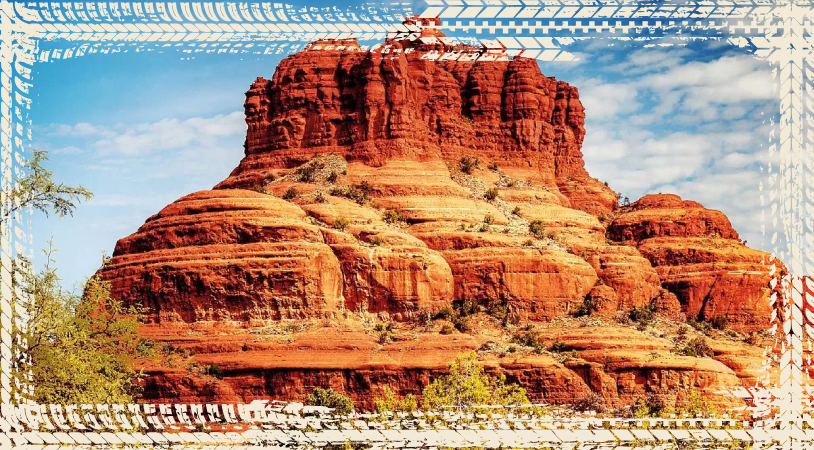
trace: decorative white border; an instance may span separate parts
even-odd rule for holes
[[[814,333],[814,305],[804,279],[790,275],[781,280],[773,259],[765,262],[784,294],[771,300],[784,303],[785,317],[770,318],[777,338],[775,349],[767,348],[767,371],[774,349],[780,356],[779,383],[771,386],[767,378],[754,389],[730,389],[731,395],[755,399],[755,414],[765,420],[742,423],[727,419],[673,419],[623,420],[583,417],[572,419],[517,414],[507,411],[488,417],[458,417],[447,414],[393,418],[366,416],[320,419],[302,417],[301,405],[206,405],[85,405],[74,408],[30,404],[13,408],[10,400],[21,392],[11,376],[10,355],[25,348],[12,337],[11,255],[27,252],[28,221],[18,214],[11,223],[3,223],[0,267],[0,446],[58,444],[70,445],[265,444],[288,446],[365,443],[375,446],[488,446],[537,447],[544,446],[686,445],[715,446],[743,442],[760,448],[779,443],[790,449],[814,440],[809,412],[808,369]],[[541,60],[566,60],[574,57],[561,49],[575,39],[603,37],[626,40],[667,36],[680,39],[726,39],[729,43],[746,48],[772,66],[776,91],[781,101],[780,122],[773,127],[769,155],[776,159],[760,182],[763,232],[773,247],[787,241],[782,260],[792,274],[814,273],[814,260],[807,247],[814,244],[814,127],[811,90],[814,86],[814,62],[809,62],[814,1],[784,1],[664,0],[659,2],[574,0],[428,0],[421,17],[441,19],[441,29],[474,33],[477,42],[510,56],[520,55]],[[97,2],[75,3],[14,2],[2,0],[0,6],[0,84],[3,91],[0,130],[0,207],[8,208],[12,183],[20,174],[24,143],[31,139],[30,100],[33,64],[95,53],[176,48],[187,53],[280,53],[293,51],[318,38],[377,40],[397,36],[408,38],[415,30],[400,23],[410,13],[407,3],[373,3],[360,8],[319,8],[268,2]],[[241,420],[257,423],[256,429],[232,433],[159,431]],[[767,415],[773,406],[779,414]]]

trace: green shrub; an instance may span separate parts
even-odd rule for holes
[[[484,198],[488,201],[493,201],[498,198],[499,194],[499,190],[495,187],[493,187],[489,189],[484,193]]]
[[[285,200],[291,200],[296,198],[300,195],[299,194],[298,190],[294,187],[292,186],[286,191],[282,197]]]
[[[313,161],[296,169],[295,173],[298,175],[298,181],[303,182],[313,182],[317,171],[323,168],[324,164],[318,161]]]
[[[569,351],[573,350],[573,347],[561,341],[556,341],[549,347],[549,351],[557,353],[560,353]]]
[[[413,394],[408,394],[407,396],[399,398],[390,388],[389,386],[384,386],[383,397],[378,397],[374,398],[374,408],[376,413],[391,412],[401,412],[408,413],[418,410],[418,405],[417,400]]]
[[[724,315],[717,315],[710,320],[710,325],[714,328],[718,330],[722,330],[725,328],[729,321],[728,317]]]
[[[707,343],[706,339],[702,337],[696,337],[688,342],[683,346],[677,348],[676,353],[686,356],[690,356],[698,358],[707,357],[712,357],[714,353],[713,352]]]
[[[449,367],[449,374],[435,379],[422,391],[422,405],[424,410],[435,410],[444,406],[452,406],[467,409],[480,405],[521,405],[530,403],[525,389],[514,383],[506,383],[505,376],[493,377],[486,374],[484,368],[477,362],[477,353],[472,352],[459,356]]]
[[[522,214],[519,206],[515,206],[512,211],[512,214],[518,217],[522,217]]]
[[[391,224],[395,224],[406,223],[406,219],[399,211],[395,210],[386,210],[382,215],[382,220],[387,223]]]
[[[363,182],[362,184],[342,187],[335,187],[330,190],[331,195],[347,198],[363,206],[369,199],[370,186],[367,182]]]
[[[527,347],[534,348],[535,352],[540,353],[546,349],[544,339],[540,332],[530,329],[531,330],[522,331],[515,334],[512,338],[512,342]]]
[[[326,389],[316,388],[312,393],[307,396],[305,403],[312,406],[321,406],[335,409],[333,413],[340,415],[348,415],[353,411],[354,407],[352,400],[347,396],[337,393],[331,388]]]
[[[589,296],[586,296],[583,301],[579,308],[574,312],[574,316],[578,317],[587,316],[591,315],[597,310],[599,306],[595,300]]]
[[[374,331],[377,335],[378,341],[382,346],[392,341],[393,335],[393,322],[388,322],[387,324],[381,323],[377,323],[374,327]]]
[[[648,325],[655,319],[656,315],[655,308],[655,304],[651,304],[647,306],[635,307],[628,312],[628,318],[632,321],[644,326]]]
[[[478,167],[479,163],[478,158],[465,156],[460,159],[459,163],[459,167],[461,172],[467,174],[471,174],[474,169]]]
[[[529,225],[529,232],[537,238],[542,239],[554,240],[555,236],[550,232],[545,229],[545,223],[541,220],[537,219],[530,222]]]
[[[499,169],[498,165],[496,162],[492,161],[488,166],[489,170],[497,172]]]
[[[342,218],[338,218],[334,220],[333,224],[333,228],[339,231],[345,231],[346,228],[349,223],[348,219]]]
[[[494,218],[492,215],[488,214],[485,217],[484,215],[483,223],[489,225],[493,224],[494,222]]]
[[[456,332],[456,329],[454,325],[450,324],[444,324],[440,330],[439,333],[443,335],[448,335],[452,334]]]
[[[337,172],[333,171],[328,175],[328,176],[326,179],[327,182],[332,184],[336,182],[338,178],[338,176]]]
[[[691,389],[686,403],[684,406],[677,409],[677,414],[682,415],[686,414],[692,417],[699,415],[707,417],[718,413],[717,409],[709,400],[704,397],[695,389]]]
[[[317,191],[314,195],[314,200],[319,203],[324,203],[326,202],[326,198],[323,192],[321,191]]]
[[[590,392],[590,393],[576,400],[573,406],[573,410],[582,412],[593,411],[599,413],[605,412],[605,402],[603,398],[594,392]]]

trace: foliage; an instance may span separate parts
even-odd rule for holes
[[[426,386],[422,393],[422,405],[425,410],[435,410],[443,406],[453,406],[467,409],[480,405],[514,405],[529,404],[525,389],[514,383],[506,383],[505,376],[493,377],[486,374],[484,368],[478,364],[476,352],[471,352],[463,355],[459,355],[449,367],[449,373],[434,380],[430,385]]]
[[[677,409],[677,413],[681,415],[685,414],[694,417],[698,415],[707,416],[718,413],[717,408],[707,399],[701,395],[701,393],[694,389],[691,389],[685,405]]]
[[[315,388],[313,392],[307,396],[305,403],[312,406],[322,406],[334,409],[334,413],[340,415],[349,415],[354,409],[353,401],[348,397],[336,392],[331,388],[325,389],[319,388]]]
[[[375,325],[373,330],[377,335],[378,342],[382,345],[384,345],[392,341],[393,335],[393,331],[394,327],[392,322],[388,322],[387,324],[382,323],[378,323]]]
[[[493,224],[494,222],[494,217],[490,214],[488,214],[484,216],[483,223],[489,225]]]
[[[597,310],[599,306],[596,301],[591,296],[586,296],[583,300],[583,302],[574,314],[577,317],[588,316]]]
[[[331,188],[330,194],[336,196],[347,198],[363,206],[369,199],[369,195],[371,188],[369,184],[365,181],[357,185],[338,187]]]
[[[440,334],[444,335],[448,335],[452,334],[456,332],[456,329],[454,325],[448,323],[443,325],[439,332]]]
[[[399,211],[395,210],[386,210],[382,215],[382,220],[387,223],[392,224],[406,223],[406,219]]]
[[[18,367],[31,373],[31,383],[36,387],[32,399],[41,404],[87,404],[132,403],[139,395],[138,379],[142,376],[132,368],[136,358],[152,355],[152,343],[140,337],[137,331],[139,311],[134,308],[127,308],[119,301],[110,296],[109,284],[94,277],[86,281],[82,295],[69,293],[62,290],[56,271],[52,267],[54,260],[48,251],[45,268],[38,272],[33,271],[28,261],[22,258],[16,260],[13,284],[19,289],[15,291],[15,304],[22,305],[27,316],[25,329],[14,330],[28,343],[26,352],[30,360],[19,357]],[[23,318],[16,317],[17,324]]]
[[[558,340],[553,343],[552,344],[549,349],[549,351],[557,353],[565,352],[573,350],[573,348],[569,345],[563,342]]]
[[[466,156],[460,159],[459,163],[459,167],[461,172],[466,174],[470,174],[474,169],[479,167],[479,162],[478,158]]]
[[[696,337],[688,342],[683,346],[676,348],[675,353],[686,356],[692,356],[698,358],[713,356],[713,352],[707,343],[706,339],[702,337]]]
[[[552,233],[546,231],[544,223],[542,220],[537,219],[530,222],[529,225],[529,232],[537,238],[540,239],[548,239],[552,240],[554,237]]]
[[[48,161],[47,152],[42,150],[33,150],[33,158],[25,162],[26,170],[25,175],[19,178],[14,184],[8,197],[8,204],[0,217],[0,221],[4,221],[15,213],[29,208],[43,213],[47,216],[52,212],[61,217],[72,215],[77,203],[82,200],[90,200],[93,195],[90,191],[82,187],[72,187],[59,183],[55,183],[52,179],[53,172],[46,169],[43,164]]]
[[[337,181],[338,177],[338,176],[337,172],[333,171],[328,175],[328,176],[326,179],[327,182],[331,184],[335,183]]]
[[[323,192],[321,191],[317,191],[314,195],[314,200],[318,203],[325,203],[327,200]]]
[[[628,313],[628,318],[632,321],[637,323],[642,326],[648,326],[655,319],[656,315],[656,307],[654,302],[646,306],[636,307],[631,309]]]
[[[512,214],[518,217],[521,217],[522,219],[522,213],[519,206],[515,206],[512,211]]]
[[[418,404],[415,395],[409,394],[404,397],[397,397],[395,393],[386,385],[383,392],[383,397],[376,397],[374,400],[374,408],[376,413],[391,412],[412,412],[418,410]]]
[[[637,400],[633,408],[633,416],[637,418],[657,417],[668,414],[672,411],[672,408],[668,407],[661,398],[649,392],[644,399]]]
[[[540,332],[532,329],[528,329],[526,330],[515,334],[512,339],[513,342],[524,346],[533,348],[538,353],[542,353],[542,351],[546,349],[544,339]]]
[[[499,167],[497,163],[493,161],[488,165],[488,168],[489,170],[497,172],[499,169]]]
[[[492,201],[498,198],[499,194],[499,190],[495,187],[493,187],[489,189],[484,193],[484,198],[489,201]]]
[[[296,169],[295,173],[298,175],[298,181],[303,182],[310,182],[314,181],[314,177],[317,171],[323,168],[324,164],[318,161],[313,161]]]
[[[727,325],[729,321],[728,317],[724,315],[717,315],[710,320],[710,325],[714,328],[718,330],[723,330]]]
[[[333,228],[339,231],[345,231],[345,230],[349,223],[349,220],[344,218],[338,218],[333,221]]]
[[[594,392],[591,392],[574,401],[573,410],[583,412],[592,411],[600,413],[605,411],[605,403],[602,397]]]
[[[294,187],[292,186],[286,191],[282,197],[282,199],[287,200],[291,200],[296,198],[300,195],[299,194],[298,190]]]
[[[17,341],[26,343],[26,350],[15,353],[13,364],[21,382],[37,386],[30,399],[40,404],[91,404],[132,403],[139,394],[138,380],[140,376],[132,367],[135,358],[152,354],[152,343],[140,337],[137,333],[139,311],[125,307],[110,295],[108,284],[96,278],[87,280],[80,294],[65,292],[54,267],[53,250],[49,243],[43,268],[36,272],[28,259],[17,254],[12,261],[11,293],[15,308],[11,313],[15,325],[24,323],[26,327],[15,327],[12,331]],[[70,187],[52,180],[53,173],[42,165],[49,160],[45,151],[33,150],[33,158],[25,162],[25,173],[17,180],[7,198],[9,202],[0,217],[1,223],[16,213],[31,210],[63,217],[72,214],[78,202],[92,198],[91,192],[82,187]]]

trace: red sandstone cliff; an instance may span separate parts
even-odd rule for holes
[[[583,108],[576,88],[543,75],[535,61],[521,58],[500,62],[422,60],[428,45],[391,42],[394,47],[414,50],[394,57],[375,52],[305,51],[282,60],[271,80],[257,78],[245,96],[247,131],[244,160],[213,190],[186,195],[151,217],[136,233],[118,241],[112,260],[100,273],[120,299],[148,307],[151,336],[197,348],[199,362],[221,366],[228,377],[205,387],[167,367],[152,367],[147,396],[160,399],[236,400],[267,396],[302,397],[312,385],[329,384],[368,402],[380,388],[401,379],[403,392],[419,392],[431,375],[442,370],[454,354],[477,348],[511,333],[438,335],[439,325],[412,325],[461,299],[505,307],[515,327],[536,323],[549,331],[548,339],[572,342],[579,355],[566,361],[535,353],[508,361],[486,354],[487,363],[527,386],[533,396],[549,402],[569,402],[590,391],[600,392],[612,404],[629,403],[649,392],[675,397],[677,388],[709,389],[753,379],[760,353],[736,343],[718,345],[715,359],[671,355],[669,338],[643,334],[630,340],[630,329],[594,323],[593,334],[546,324],[568,317],[587,302],[598,305],[594,315],[609,320],[616,313],[653,304],[662,316],[677,320],[726,318],[735,329],[762,329],[769,316],[767,254],[743,246],[725,215],[671,195],[646,196],[628,208],[618,209],[616,194],[586,173],[580,149],[585,133]],[[363,325],[347,325],[349,319],[372,315],[416,330],[415,343],[377,343]],[[287,319],[327,319],[322,331],[291,335],[295,343],[258,341],[254,336]],[[203,326],[213,327],[200,339],[178,337]],[[244,335],[227,327],[261,330]],[[223,326],[229,337],[216,337]]]

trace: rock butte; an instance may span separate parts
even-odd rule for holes
[[[283,59],[271,80],[258,78],[246,93],[245,112],[248,126],[244,159],[216,188],[184,196],[149,218],[137,232],[118,241],[112,260],[98,275],[110,282],[116,298],[147,307],[146,335],[194,350],[196,362],[220,366],[223,379],[200,379],[165,364],[147,363],[146,399],[162,401],[246,401],[255,398],[302,399],[313,386],[332,386],[368,406],[385,385],[416,394],[458,354],[480,348],[494,337],[487,334],[445,334],[413,324],[460,299],[505,306],[518,324],[540,324],[550,339],[568,343],[577,353],[565,362],[546,354],[520,354],[504,358],[484,352],[484,365],[527,387],[532,399],[567,404],[593,390],[614,405],[629,404],[649,392],[674,400],[694,388],[705,392],[753,381],[760,361],[760,349],[737,343],[714,344],[715,358],[695,358],[670,354],[671,341],[622,326],[554,327],[551,323],[576,311],[587,298],[599,306],[594,315],[609,318],[617,312],[654,304],[662,316],[678,320],[724,316],[736,330],[760,330],[769,318],[767,254],[744,247],[725,215],[674,195],[650,195],[620,209],[616,193],[586,172],[581,152],[585,113],[576,87],[543,75],[534,59],[516,58],[509,61],[431,61],[421,56],[444,45],[391,40],[393,48],[411,48],[412,53],[389,54],[332,50],[304,51]],[[382,345],[355,317],[375,317],[415,331],[412,339]],[[269,330],[315,320],[321,324],[281,339]],[[497,187],[496,200],[484,195]],[[462,160],[474,163],[461,172]],[[530,222],[539,230],[529,235]]]

